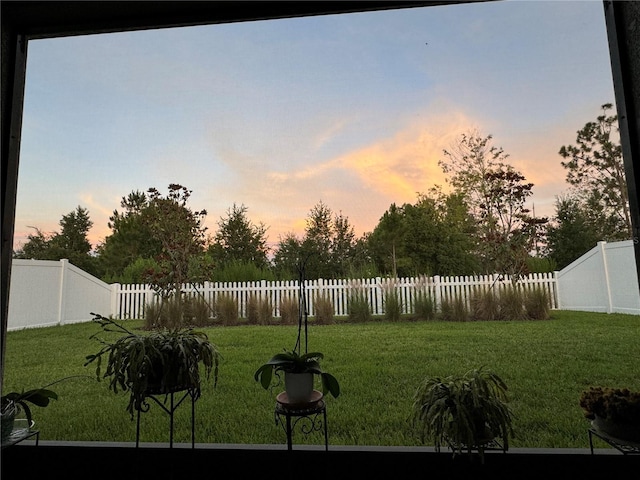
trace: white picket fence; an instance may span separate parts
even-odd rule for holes
[[[399,297],[404,313],[411,313],[418,294],[429,294],[438,307],[443,299],[458,296],[468,301],[474,292],[493,288],[499,291],[512,284],[510,279],[497,275],[486,276],[424,277],[402,278],[397,279],[381,278],[354,280],[337,279],[333,280],[314,280],[305,282],[308,315],[315,315],[314,301],[318,296],[330,299],[334,306],[334,315],[339,316],[347,316],[349,298],[355,293],[366,296],[371,312],[375,315],[383,314],[386,294],[393,289]],[[183,285],[183,292],[188,295],[201,297],[213,306],[221,296],[230,296],[237,302],[239,317],[246,317],[248,300],[253,296],[271,302],[274,316],[278,317],[281,300],[299,295],[299,281],[259,281],[257,282],[208,282],[198,285]],[[110,313],[118,319],[143,318],[146,305],[157,299],[155,293],[149,285],[125,285],[113,284],[116,302],[115,310]],[[551,308],[557,308],[558,303],[556,273],[546,273],[544,274],[532,274],[519,280],[516,285],[523,291],[541,288],[547,292]]]

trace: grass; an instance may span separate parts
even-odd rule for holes
[[[331,445],[402,446],[421,445],[418,433],[409,425],[413,396],[425,376],[446,376],[486,364],[506,381],[511,405],[515,415],[512,447],[551,448],[588,448],[587,424],[578,405],[580,393],[591,385],[626,387],[640,391],[638,364],[640,357],[640,316],[552,311],[550,320],[464,322],[418,321],[352,323],[337,319],[334,324],[309,326],[309,350],[325,352],[323,367],[339,379],[342,393],[338,399],[327,398],[329,438]],[[241,326],[204,328],[224,356],[217,389],[208,381],[196,406],[196,441],[200,443],[283,444],[285,432],[273,422],[274,399],[279,390],[265,391],[253,379],[253,371],[276,352],[295,346],[296,326]],[[107,381],[97,382],[94,377],[69,380],[54,386],[60,398],[45,409],[34,407],[33,415],[44,440],[97,441],[135,441],[135,424],[125,410],[128,395],[107,391]],[[98,343],[88,338],[100,329],[93,323],[8,332],[5,355],[4,391],[34,388],[66,375],[94,375],[94,367],[83,367],[85,355],[98,351]],[[168,416],[153,402],[150,411],[141,416],[141,442],[168,442]],[[176,412],[174,442],[190,442],[190,408],[182,405]],[[296,443],[322,444],[319,435],[297,435]],[[143,323],[129,320],[125,323],[134,327]]]

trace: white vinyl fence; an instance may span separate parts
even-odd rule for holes
[[[12,265],[8,326],[8,330],[90,321],[92,312],[120,319],[143,318],[146,305],[154,299],[154,291],[148,285],[109,285],[70,264],[67,260],[54,261],[20,260],[14,259]],[[616,312],[640,315],[640,294],[632,241],[610,243],[602,242],[560,272],[530,275],[516,284],[523,290],[539,287],[547,290],[552,309],[577,310],[612,313]],[[347,315],[349,298],[354,293],[358,292],[366,296],[373,314],[384,314],[385,294],[393,288],[401,300],[405,314],[412,312],[417,294],[429,293],[439,307],[443,298],[451,298],[458,295],[468,300],[475,289],[492,287],[499,290],[510,284],[510,280],[494,275],[476,277],[424,277],[393,279],[381,278],[357,280],[320,280],[306,282],[309,315],[315,315],[314,300],[319,294],[332,300],[336,317]],[[201,295],[212,305],[221,295],[230,295],[237,301],[240,316],[245,318],[248,300],[253,295],[270,301],[274,309],[273,314],[279,316],[280,299],[299,294],[298,282],[271,282],[261,281],[246,283],[206,283],[197,287],[185,286],[184,291],[191,295]]]
[[[59,325],[89,321],[92,317],[91,312],[103,311],[108,313],[115,309],[117,304],[116,289],[68,262],[66,259],[55,261],[13,259],[12,264],[8,316],[8,331],[24,328]]]
[[[354,294],[364,295],[367,299],[373,315],[384,314],[385,297],[389,291],[395,291],[401,302],[404,313],[411,313],[417,296],[423,294],[428,294],[438,307],[444,298],[449,299],[458,296],[468,301],[473,292],[493,288],[500,290],[511,284],[510,280],[498,275],[485,276],[443,277],[438,276],[391,279],[378,277],[373,279],[349,280],[342,279],[328,280],[319,279],[305,282],[309,316],[315,315],[314,301],[318,296],[330,299],[334,306],[334,315],[339,316],[347,316],[349,299]],[[238,303],[239,317],[245,317],[249,300],[253,296],[270,302],[274,309],[274,316],[278,317],[281,299],[294,296],[299,294],[299,281],[259,281],[257,282],[226,282],[220,283],[206,282],[200,285],[184,285],[183,290],[187,295],[200,296],[213,306],[221,296],[230,296]],[[113,316],[120,319],[143,318],[146,305],[154,300],[155,294],[148,285],[121,285],[115,284],[117,301],[116,310],[111,312]],[[540,287],[548,293],[551,308],[557,308],[557,286],[554,272],[544,274],[533,274],[519,280],[517,286],[524,291]]]
[[[592,249],[563,269],[557,274],[558,282],[559,308],[565,310],[575,310],[612,313],[640,314],[640,294],[634,249],[632,240],[608,243],[600,242]]]

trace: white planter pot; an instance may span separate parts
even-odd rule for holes
[[[285,390],[290,403],[297,404],[308,403],[311,399],[313,388],[314,379],[312,373],[293,373],[285,372]]]

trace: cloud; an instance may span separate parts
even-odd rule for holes
[[[333,157],[295,168],[277,169],[254,158],[247,162],[239,152],[226,151],[226,166],[233,169],[235,180],[218,190],[218,194],[248,207],[250,217],[259,218],[269,227],[269,235],[271,242],[287,233],[303,234],[306,218],[311,208],[321,200],[336,213],[341,213],[349,219],[359,235],[374,228],[379,219],[392,203],[413,203],[418,193],[426,191],[435,184],[445,185],[445,178],[438,164],[444,150],[463,132],[469,130],[474,123],[464,113],[450,113],[444,115],[416,116],[387,138]],[[341,128],[338,124],[334,132]]]

